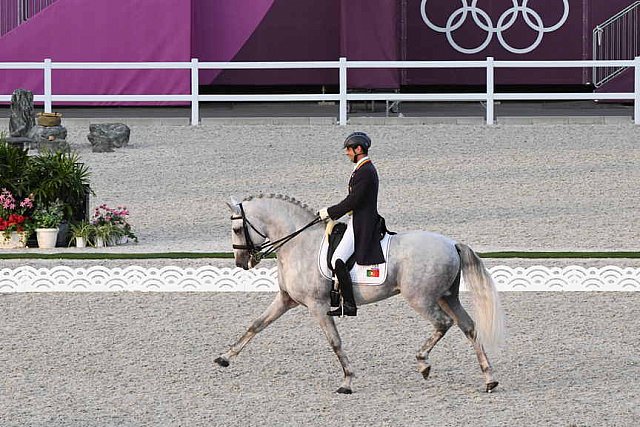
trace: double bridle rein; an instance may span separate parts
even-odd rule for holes
[[[303,231],[322,221],[318,215],[312,221],[301,228],[282,238],[274,241],[269,241],[268,237],[254,226],[247,218],[241,202],[239,205],[240,215],[232,215],[230,220],[242,219],[243,223],[242,225],[245,238],[245,245],[232,245],[233,249],[247,250],[252,258],[257,262],[280,249],[284,245]],[[266,240],[262,245],[255,245],[250,236],[249,227]]]

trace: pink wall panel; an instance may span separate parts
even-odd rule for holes
[[[191,61],[191,0],[59,0],[33,18],[0,38],[0,61],[41,61],[46,57],[55,61],[86,62],[95,61],[107,62],[140,61]],[[163,70],[159,71],[139,70],[54,70],[51,78],[54,94],[185,94],[190,92],[190,70]],[[0,93],[9,94],[19,87],[30,90],[37,94],[43,94],[43,73],[30,71],[0,71]]]

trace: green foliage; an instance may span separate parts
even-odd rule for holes
[[[109,223],[99,225],[95,225],[95,236],[102,239],[106,243],[111,239],[120,236],[120,229],[113,224]]]
[[[28,182],[26,178],[26,174],[28,169],[29,159],[28,150],[18,148],[6,143],[4,134],[0,134],[0,188],[5,188],[10,191],[18,198],[24,198],[29,194],[28,189]]]
[[[5,188],[13,193],[17,198],[22,199],[32,195],[36,206],[47,206],[53,203],[58,199],[62,201],[63,207],[63,219],[71,221],[74,216],[74,211],[84,205],[86,192],[93,193],[89,186],[90,173],[88,167],[79,162],[79,157],[76,153],[69,154],[61,152],[42,152],[36,156],[28,156],[28,150],[18,148],[6,143],[4,135],[0,133],[0,188]]]
[[[63,204],[58,199],[56,201],[38,209],[34,212],[33,217],[37,228],[57,228],[63,220]]]
[[[34,198],[36,205],[41,206],[49,205],[58,199],[62,201],[63,218],[70,221],[73,217],[73,209],[83,204],[86,191],[90,191],[89,186],[89,179],[90,173],[87,166],[79,162],[78,155],[74,153],[70,154],[59,152],[46,152],[31,158],[26,174],[26,181],[31,184],[29,189]]]
[[[80,221],[82,222],[71,223],[70,226],[71,235],[75,238],[84,238],[87,242],[92,237],[95,232],[95,228],[91,223],[84,221]]]

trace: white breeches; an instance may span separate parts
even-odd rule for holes
[[[355,241],[352,221],[352,217],[350,215],[347,222],[347,228],[342,239],[338,245],[332,257],[331,261],[332,267],[336,268],[335,267],[335,262],[339,259],[346,263],[347,261],[355,251]]]

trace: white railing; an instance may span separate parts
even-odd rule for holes
[[[0,62],[0,70],[14,69],[42,69],[44,73],[44,95],[34,95],[34,102],[44,102],[44,112],[51,112],[53,102],[94,102],[125,101],[129,102],[182,101],[191,102],[191,125],[199,125],[199,102],[230,102],[339,101],[339,125],[347,125],[347,102],[352,101],[486,101],[486,124],[493,125],[495,120],[494,101],[551,100],[634,100],[634,123],[640,126],[640,57],[630,60],[527,61],[502,61],[489,57],[482,61],[349,61],[345,58],[335,61],[301,62],[199,62],[196,58],[189,62],[145,62],[109,63],[54,62],[47,58],[42,62]],[[495,68],[582,68],[586,67],[635,67],[635,92],[609,93],[495,93]],[[52,70],[78,70],[99,69],[183,69],[191,71],[191,94],[113,95],[53,95],[51,80]],[[205,69],[337,69],[339,73],[339,92],[335,94],[267,94],[243,95],[238,94],[204,95],[199,94],[199,71]],[[347,74],[348,69],[381,69],[386,68],[484,68],[486,72],[486,91],[482,93],[348,93]],[[0,94],[0,101],[10,101],[10,94]]]

